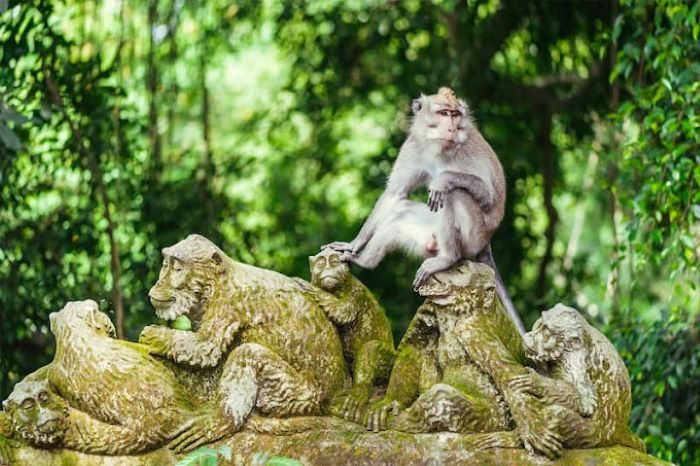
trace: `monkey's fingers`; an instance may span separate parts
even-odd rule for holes
[[[330,249],[341,252],[352,251],[353,247],[352,243],[337,241],[330,243],[321,246],[321,250]]]

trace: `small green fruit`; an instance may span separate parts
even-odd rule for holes
[[[173,329],[182,330],[188,331],[192,329],[192,324],[189,318],[185,316],[179,316],[171,322],[171,326]]]

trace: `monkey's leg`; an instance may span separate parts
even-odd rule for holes
[[[500,417],[496,411],[493,401],[477,393],[466,393],[446,383],[439,383],[434,385],[417,399],[410,408],[400,414],[391,426],[392,429],[413,433],[447,431],[452,432],[469,433],[493,431],[504,427],[499,421]]]
[[[469,229],[469,225],[460,225],[457,215],[457,210],[458,204],[467,193],[460,190],[455,190],[445,195],[443,208],[438,213],[439,220],[437,232],[438,251],[437,256],[426,259],[421,265],[416,274],[413,284],[414,289],[419,288],[429,277],[438,272],[448,269],[463,257],[461,244],[463,235],[470,233],[463,231],[465,226]]]
[[[368,399],[376,381],[388,378],[392,368],[396,355],[395,351],[389,343],[379,340],[372,340],[363,345],[355,358],[353,372],[353,387],[338,397],[342,404],[336,408],[334,414],[339,415],[349,421],[361,423]]]
[[[246,343],[239,346],[229,355],[219,383],[219,405],[215,412],[195,418],[180,429],[169,445],[176,452],[188,451],[206,443],[215,441],[226,435],[239,431],[255,407],[263,414],[279,417],[316,414],[320,411],[320,399],[319,390],[314,385],[277,354],[264,346],[254,343]]]
[[[348,253],[344,258],[364,268],[372,269],[376,267],[387,254],[397,249],[402,249],[419,257],[427,256],[426,245],[430,240],[435,229],[435,223],[438,217],[431,213],[425,204],[407,200],[402,200],[396,204],[392,213],[380,224],[372,237],[362,250],[355,257]]]
[[[405,345],[398,354],[390,375],[387,391],[384,399],[376,402],[369,408],[367,418],[367,429],[375,432],[387,429],[392,416],[396,415],[400,410],[409,405],[418,397],[423,359],[419,350],[413,346]]]

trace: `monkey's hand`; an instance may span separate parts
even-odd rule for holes
[[[444,207],[445,197],[450,189],[449,185],[445,177],[437,176],[430,184],[428,188],[429,196],[427,204],[431,211],[435,212]]]

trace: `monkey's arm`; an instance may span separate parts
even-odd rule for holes
[[[149,346],[151,353],[163,356],[178,363],[203,368],[213,367],[218,364],[241,327],[241,321],[222,322],[215,319],[205,319],[197,332],[171,329],[166,327],[153,325],[145,327],[139,338],[139,342]]]
[[[430,193],[428,203],[431,210],[435,211],[442,206],[443,200],[443,196],[454,189],[462,189],[469,192],[482,209],[489,209],[491,206],[495,197],[493,190],[489,185],[476,175],[451,171],[446,171],[441,173],[430,183],[429,188]]]

